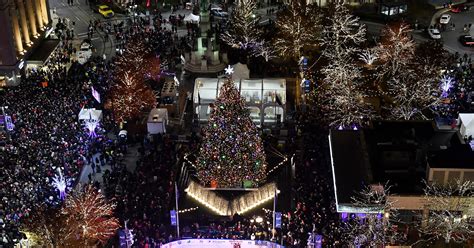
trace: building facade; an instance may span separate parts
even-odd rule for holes
[[[0,85],[11,84],[15,84],[24,65],[24,61],[34,48],[43,38],[51,23],[48,0],[0,0]]]

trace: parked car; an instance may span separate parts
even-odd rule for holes
[[[451,16],[452,15],[447,14],[443,14],[440,18],[440,23],[443,24],[448,24],[450,22]]]
[[[441,34],[439,30],[435,28],[430,28],[429,30],[428,28],[428,33],[430,37],[431,38],[436,40],[441,39]]]
[[[470,47],[474,46],[474,38],[470,35],[463,35],[459,37],[459,40],[463,46],[472,46]]]
[[[460,5],[452,6],[450,10],[453,13],[458,13],[468,11],[470,10],[471,6],[467,6],[467,5],[462,4]]]
[[[79,63],[82,64],[86,63],[90,58],[92,55],[92,51],[93,47],[90,40],[84,40],[81,45],[79,51],[76,52],[76,56]]]
[[[98,13],[104,17],[105,18],[110,18],[114,16],[115,14],[114,12],[109,6],[105,5],[95,5],[90,8],[92,8],[94,12]]]

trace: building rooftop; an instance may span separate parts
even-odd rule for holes
[[[465,168],[474,169],[474,153],[471,148],[468,144],[463,144],[465,145],[460,145],[443,150],[432,152],[428,154],[428,163],[431,168],[451,168],[449,169],[458,168]]]
[[[365,185],[374,184],[384,184],[388,182],[392,185],[391,192],[396,194],[411,195],[422,193],[422,180],[426,178],[427,160],[433,161],[433,165],[446,166],[462,165],[473,166],[472,160],[473,152],[467,153],[469,147],[463,146],[461,138],[457,131],[451,130],[438,130],[432,122],[426,121],[390,121],[382,122],[374,122],[370,128],[358,130],[332,130],[329,137],[333,177],[337,203],[340,207],[351,203],[351,198],[355,192],[361,190]],[[451,152],[451,156],[444,156],[447,152]],[[464,156],[454,156],[462,153]]]

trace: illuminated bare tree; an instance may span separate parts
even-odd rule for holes
[[[276,27],[278,31],[276,35],[275,46],[279,55],[283,57],[288,57],[297,60],[302,56],[305,49],[315,48],[318,43],[314,42],[320,38],[322,16],[316,4],[309,4],[304,0],[291,0],[286,10],[279,14],[276,23]]]
[[[159,68],[159,63],[158,65],[150,64],[146,64],[147,60],[150,56],[151,51],[145,41],[142,37],[138,37],[132,36],[129,40],[125,49],[122,55],[117,57],[115,63],[117,72],[116,75],[122,75],[126,71],[132,71],[141,77],[145,77],[146,72],[156,66]]]
[[[263,33],[258,24],[260,19],[259,16],[255,15],[257,8],[257,0],[239,0],[230,17],[230,28],[224,33],[221,36],[222,41],[233,48],[239,49],[248,55],[256,57],[263,55],[265,59],[270,58],[269,54],[274,52],[267,46],[262,37]]]
[[[423,119],[428,119],[427,114],[431,114],[433,110],[440,102],[440,65],[433,64],[429,58],[431,55],[417,48],[410,36],[411,29],[407,24],[403,24],[388,26],[384,29],[381,41],[375,49],[379,56],[377,63],[378,79],[382,85],[390,99],[388,104],[382,108],[387,112],[388,119],[406,120]]]
[[[438,105],[441,100],[437,93],[439,92],[439,85],[438,81],[428,77],[422,78],[407,71],[408,74],[400,75],[391,79],[387,82],[388,92],[392,99],[392,105],[387,107],[389,111],[389,118],[393,119],[402,120],[427,119],[425,112],[432,112],[432,107]]]
[[[30,233],[34,235],[36,239],[35,242],[43,247],[62,247],[67,244],[66,237],[70,237],[73,235],[70,231],[65,225],[65,221],[66,217],[60,213],[60,210],[48,207],[46,204],[42,204],[33,211],[32,215],[27,218],[24,218],[22,222],[22,231]]]
[[[406,73],[404,70],[414,57],[416,47],[414,42],[410,36],[411,30],[408,24],[402,23],[403,24],[388,26],[382,30],[382,38],[376,49],[380,59],[379,67],[381,77],[389,78],[397,76],[397,75]]]
[[[331,13],[327,18],[327,22],[322,31],[322,35],[319,41],[320,45],[324,48],[323,56],[327,57],[330,60],[336,59],[341,60],[345,59],[351,56],[356,52],[359,51],[358,45],[366,41],[366,27],[359,22],[359,18],[351,14],[348,8],[344,6],[343,0],[338,0],[330,5],[329,13]]]
[[[379,57],[379,55],[377,49],[366,49],[362,51],[361,51],[358,56],[360,57],[358,58],[368,66],[372,66]]]
[[[118,219],[113,216],[115,204],[108,202],[102,194],[96,189],[90,185],[81,190],[75,190],[66,200],[62,212],[66,217],[65,225],[68,230],[70,230],[69,235],[65,237],[71,243],[76,245],[81,243],[85,245],[91,245],[97,242],[105,243],[108,239],[114,235],[119,226]]]
[[[349,245],[374,247],[402,241],[402,235],[396,231],[394,225],[397,221],[397,212],[393,207],[394,202],[389,199],[390,187],[387,183],[385,186],[381,185],[371,185],[365,187],[352,198],[353,205],[360,213],[354,215],[347,220],[343,220],[342,231],[345,240]]]
[[[339,63],[333,62],[328,65],[322,70],[325,74],[325,79],[315,92],[309,98],[309,103],[318,109],[319,113],[323,116],[329,126],[334,127],[344,127],[361,126],[366,119],[369,119],[375,114],[370,104],[364,101],[364,95],[358,87],[359,85],[358,79],[360,76],[360,69],[353,64],[341,62]]]
[[[362,125],[365,120],[370,118],[375,114],[370,105],[364,101],[364,95],[360,89],[361,84],[360,80],[361,70],[355,63],[353,58],[359,50],[358,44],[365,42],[365,27],[359,23],[359,19],[351,14],[341,1],[337,1],[330,6],[330,15],[327,20],[328,24],[323,29],[320,44],[324,48],[323,55],[328,61],[327,65],[323,66],[321,70],[324,76],[323,81],[316,91],[312,102],[317,106],[330,126],[335,127],[349,127],[353,125]]]
[[[421,232],[435,239],[442,239],[447,243],[454,242],[461,243],[465,242],[474,236],[474,208],[470,205],[474,196],[474,182],[458,180],[445,186],[434,183],[429,183],[425,182],[425,199],[428,203],[429,213],[422,222],[420,228]]]
[[[151,110],[156,104],[156,99],[151,88],[143,82],[140,81],[135,78],[136,74],[127,71],[124,74],[123,78],[120,78],[117,85],[112,88],[112,94],[106,106],[113,111],[114,117],[117,122],[121,122],[135,118],[140,117],[143,111]]]

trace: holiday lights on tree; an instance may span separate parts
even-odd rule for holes
[[[410,64],[414,57],[416,48],[415,43],[411,38],[410,34],[412,31],[408,24],[403,23],[396,25],[388,26],[382,30],[382,36],[381,41],[376,48],[379,58],[379,66],[380,76],[386,78],[396,77],[397,75],[407,73],[403,70]]]
[[[140,81],[144,79],[146,74],[150,71],[157,67],[159,68],[159,64],[152,63],[148,63],[150,58],[154,61],[154,57],[151,53],[151,51],[143,38],[138,36],[133,36],[127,41],[127,45],[122,55],[117,57],[117,60],[113,63],[115,63],[116,75],[119,79],[126,72],[132,72],[137,75],[135,75],[135,79]]]
[[[35,211],[27,218],[22,219],[21,230],[33,234],[37,239],[33,241],[42,247],[66,247],[67,241],[67,237],[72,237],[73,233],[68,230],[65,224],[65,216],[60,213],[57,208],[52,208],[45,204],[41,204],[35,208]]]
[[[456,243],[465,243],[474,236],[474,225],[473,223],[474,209],[469,208],[471,201],[474,196],[474,182],[470,181],[465,181],[457,180],[446,185],[442,185],[432,182],[425,182],[425,199],[429,213],[421,218],[423,218],[419,229],[423,234],[428,235],[431,239],[442,240],[447,244],[452,241]]]
[[[276,23],[277,32],[274,44],[279,55],[283,57],[289,57],[297,61],[302,56],[304,51],[307,49],[315,48],[318,44],[314,41],[318,39],[321,32],[321,26],[322,16],[317,5],[315,4],[307,4],[307,2],[302,0],[291,0],[286,10],[279,14]]]
[[[439,87],[437,81],[429,77],[423,78],[419,78],[413,73],[408,72],[408,74],[398,76],[387,82],[388,92],[392,100],[392,105],[385,108],[389,111],[389,118],[400,120],[427,119],[425,111],[431,111],[431,108],[438,105],[441,100],[437,93],[439,92]]]
[[[267,60],[272,57],[273,51],[264,41],[262,37],[263,33],[258,25],[260,18],[255,14],[257,11],[257,0],[239,0],[233,11],[229,21],[230,25],[229,29],[224,33],[221,36],[222,41],[233,48],[240,49],[248,55],[256,57],[261,56]]]
[[[244,101],[235,87],[232,80],[226,79],[220,89],[220,93],[213,106],[208,125],[203,131],[203,137],[199,153],[196,164],[198,177],[203,184],[207,186],[226,188],[241,187],[244,182],[252,182],[255,186],[263,183],[266,176],[266,159],[263,144],[258,130],[256,126],[252,121],[248,109],[246,109]]]
[[[431,112],[440,102],[439,91],[440,67],[424,59],[428,54],[419,54],[418,50],[410,36],[411,30],[408,25],[403,24],[388,27],[384,29],[381,42],[377,48],[379,58],[377,67],[379,78],[385,89],[390,100],[388,105],[383,108],[388,112],[387,117],[391,119],[404,120],[423,119],[427,119],[427,113]]]
[[[421,54],[420,55],[414,42],[410,36],[411,30],[408,24],[403,23],[395,25],[388,26],[382,30],[382,37],[380,43],[372,49],[377,56],[374,66],[379,86],[384,92],[387,97],[386,104],[381,108],[384,110],[383,114],[386,118],[400,120],[427,119],[426,113],[439,104],[439,98],[437,93],[439,89],[438,83],[440,70],[438,66],[434,65],[425,59],[426,55]]]
[[[117,122],[121,122],[139,117],[142,115],[142,111],[147,111],[153,108],[156,104],[156,98],[151,88],[143,82],[137,81],[134,74],[129,72],[125,72],[124,75],[112,89],[112,94],[107,105],[107,107],[113,110],[114,117]]]
[[[317,90],[310,96],[308,100],[318,113],[323,116],[330,127],[344,127],[362,126],[366,119],[370,119],[374,114],[371,105],[364,101],[365,96],[361,90],[361,81],[360,83],[361,70],[356,65],[353,58],[360,49],[356,45],[365,41],[365,27],[359,23],[359,19],[351,14],[341,1],[336,1],[331,6],[331,14],[328,18],[327,23],[323,29],[320,43],[324,50],[322,55],[327,59],[328,63],[322,67],[321,71],[324,77]]]
[[[62,209],[62,214],[66,216],[65,226],[70,230],[73,236],[67,237],[69,241],[76,244],[91,245],[100,242],[104,244],[108,239],[114,235],[119,226],[118,219],[113,216],[115,204],[108,202],[102,194],[92,186],[88,185],[82,190],[76,190],[66,199],[65,204]]]
[[[160,69],[159,58],[152,53],[143,39],[139,36],[132,36],[129,40],[126,48],[121,57],[120,55],[115,63],[115,85],[111,90],[111,96],[106,105],[107,109],[112,109],[116,122],[121,122],[140,117],[143,111],[147,111],[156,105],[156,99],[151,88],[144,82],[148,78],[154,78],[159,75]]]
[[[344,1],[338,0],[330,4],[330,14],[326,19],[327,22],[322,30],[321,38],[319,40],[320,45],[324,48],[323,52],[323,56],[327,57],[330,60],[336,59],[338,60],[342,60],[352,56],[352,55],[360,50],[356,45],[358,45],[366,41],[366,27],[359,22],[359,18],[351,14],[348,8],[344,5]]]
[[[377,49],[366,49],[362,51],[361,51],[358,56],[359,56],[359,60],[360,60],[366,64],[368,66],[372,66],[379,57]]]
[[[390,187],[387,183],[386,185],[372,185],[366,186],[359,192],[355,196],[351,197],[353,206],[357,208],[361,213],[352,215],[348,218],[342,220],[341,230],[344,241],[349,245],[373,247],[378,246],[383,246],[395,242],[399,242],[403,240],[401,233],[397,231],[396,225],[398,212],[393,207],[394,202],[389,199],[390,191]]]

